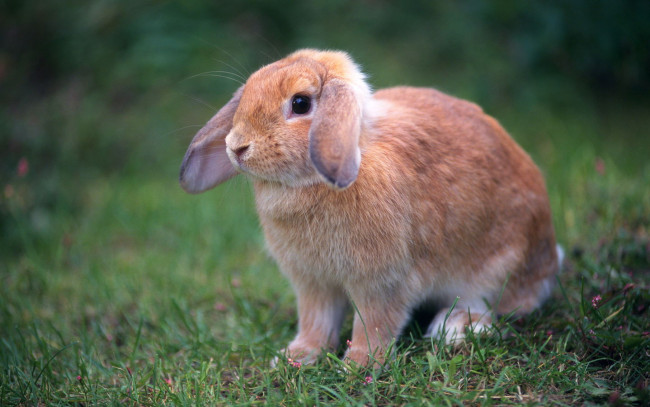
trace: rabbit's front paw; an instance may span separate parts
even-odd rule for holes
[[[314,364],[322,352],[321,348],[312,347],[297,343],[291,343],[286,349],[282,349],[279,353],[283,355],[288,364],[298,367],[304,364]],[[279,358],[275,358],[272,363],[272,366],[276,366]]]

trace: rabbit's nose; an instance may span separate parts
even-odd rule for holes
[[[232,150],[238,158],[242,158],[240,157],[249,149],[249,145],[245,145],[243,146],[239,146]]]

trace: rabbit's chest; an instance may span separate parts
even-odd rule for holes
[[[265,196],[261,198],[257,196],[258,210],[269,250],[285,274],[311,275],[316,278],[341,280],[374,273],[380,269],[391,268],[403,263],[408,254],[406,230],[395,218],[394,214],[384,213],[385,208],[369,202],[356,201],[352,197],[346,200],[332,199],[325,194],[307,196],[295,196],[286,193],[275,197]]]

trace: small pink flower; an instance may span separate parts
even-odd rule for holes
[[[373,378],[370,376],[366,376],[363,383],[364,385],[368,385],[372,383],[373,382]]]
[[[350,347],[352,346],[352,342],[348,339],[347,341],[346,339],[347,346]]]
[[[164,380],[167,385],[171,387],[172,386],[172,382],[170,378],[168,378],[164,379]]]
[[[600,295],[596,295],[596,296],[592,298],[592,306],[595,308],[597,308],[599,304],[602,299],[602,298]]]
[[[76,377],[77,381],[82,381],[82,377],[83,376],[79,375]]]
[[[546,334],[548,335],[546,336],[551,336],[553,335],[553,331],[551,330],[547,330]]]
[[[220,302],[216,302],[214,306],[215,310],[222,312],[227,310],[227,306],[224,303]]]
[[[18,176],[22,178],[22,177],[26,176],[29,171],[29,164],[28,160],[24,157],[22,157],[19,161],[17,169],[17,172]]]
[[[601,176],[605,174],[605,165],[604,161],[600,158],[596,158],[595,165],[595,169]]]
[[[289,364],[290,365],[295,368],[300,368],[301,366],[301,362],[297,361],[292,360],[294,359],[288,358],[287,361]]]

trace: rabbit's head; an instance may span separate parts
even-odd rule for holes
[[[334,188],[342,189],[348,187],[357,177],[361,157],[359,144],[364,106],[372,95],[362,73],[345,53],[309,50],[302,50],[255,72],[230,100],[194,138],[185,157],[181,171],[181,183],[188,192],[198,193],[213,187],[234,175],[235,168],[258,179],[294,186],[308,185],[323,180]]]

